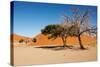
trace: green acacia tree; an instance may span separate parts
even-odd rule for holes
[[[66,40],[68,36],[69,29],[68,28],[64,28],[64,26],[60,24],[50,24],[52,25],[48,25],[43,29],[41,30],[42,34],[47,35],[48,35],[48,38],[51,39],[51,38],[56,39],[58,37],[60,37],[62,39],[63,43],[63,47],[69,47],[69,48],[71,47],[66,44]]]

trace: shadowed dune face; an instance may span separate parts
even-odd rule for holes
[[[13,42],[14,40],[13,44],[15,42],[20,42],[18,41],[22,39],[26,42],[27,40],[28,42],[22,45],[27,46],[34,46],[47,45],[63,45],[62,39],[59,37],[56,39],[48,39],[48,36],[47,35],[39,34],[35,37],[34,37],[36,40],[36,42],[34,42],[33,43],[32,38],[22,36],[15,34],[13,34],[13,40],[14,38]],[[91,36],[85,35],[83,35],[81,36],[82,42],[84,45],[96,45],[96,38]],[[77,37],[68,37],[66,40],[68,45],[79,45],[79,41],[78,41]],[[19,46],[23,43],[19,43],[19,45],[16,44],[16,46]]]

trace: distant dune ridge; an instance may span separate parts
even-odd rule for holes
[[[31,38],[23,36],[16,34],[12,34],[11,36],[13,37],[13,41],[18,41],[22,39],[26,40],[27,39],[31,39]]]
[[[27,44],[22,44],[25,46],[33,46],[46,45],[63,45],[62,39],[58,37],[57,39],[48,39],[48,36],[46,35],[40,34],[36,35],[38,36],[32,37],[36,39],[36,42],[34,42],[33,43],[32,38],[18,35],[16,34],[11,35],[13,36],[13,42],[14,40],[13,44],[15,42],[19,42],[19,40],[23,39],[24,41],[28,41]],[[84,45],[91,45],[96,44],[96,37],[91,36],[87,35],[83,35],[81,36],[82,42]],[[77,37],[68,37],[66,40],[68,45],[75,45],[79,44]],[[15,44],[18,46],[21,46],[19,45]],[[19,44],[21,44],[20,42]]]

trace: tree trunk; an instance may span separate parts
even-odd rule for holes
[[[79,34],[78,38],[80,47],[80,49],[85,49],[83,45],[82,44],[81,38]]]
[[[67,42],[66,39],[68,37],[62,37],[63,44],[63,48],[67,47],[68,48],[72,49],[73,46],[69,46],[65,43]]]
[[[66,47],[66,38],[64,41],[63,47]]]
[[[62,38],[63,44],[64,49],[66,46],[66,40],[63,36]]]

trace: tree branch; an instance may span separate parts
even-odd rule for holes
[[[95,29],[87,29],[81,32],[80,33],[79,35],[83,34],[85,32],[93,30],[97,30],[97,28],[93,28]],[[91,31],[91,33],[92,33],[92,32]]]

